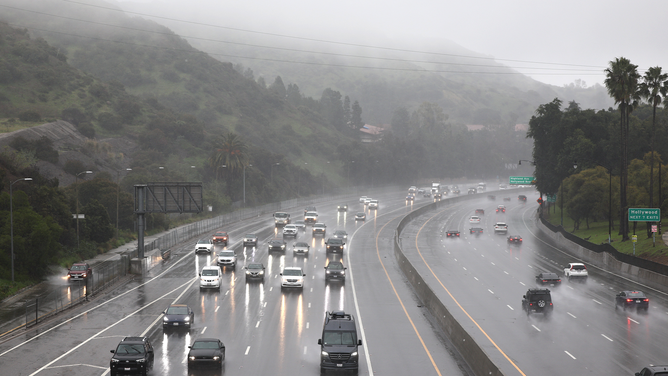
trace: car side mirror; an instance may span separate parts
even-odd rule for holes
[[[283,274],[284,273],[280,273],[278,274],[282,276]]]
[[[523,295],[523,298],[526,299],[526,295]]]
[[[115,350],[110,350],[111,353],[115,353]]]
[[[201,277],[201,273],[199,273],[200,278]]]
[[[361,346],[362,345],[362,341],[360,338],[358,341],[358,345]]]
[[[325,269],[327,269],[326,265],[324,268]]]
[[[344,267],[344,270],[347,270],[347,267]]]
[[[191,347],[193,346],[188,346],[189,349],[193,348]]]
[[[303,274],[303,276],[306,276],[306,274]]]
[[[320,339],[319,338],[317,343],[320,345],[322,345],[322,340]]]

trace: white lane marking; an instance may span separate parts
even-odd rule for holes
[[[271,292],[273,290],[273,286],[271,287],[270,287],[269,291]]]
[[[228,289],[225,293],[226,297],[229,293],[229,290]]]
[[[591,299],[594,300],[592,301],[600,305],[601,305],[603,304],[595,299]]]
[[[517,257],[514,258],[519,261],[519,258]]]
[[[563,351],[568,355],[574,360],[578,359],[575,357],[567,351]]]
[[[248,346],[246,350],[244,355],[248,355],[250,350],[250,346]]]
[[[313,275],[312,278],[313,280],[315,277],[315,275]]]
[[[308,321],[306,324],[306,329],[309,329],[309,325],[310,326]]]
[[[612,342],[614,341],[614,340],[603,334],[600,335]]]
[[[266,300],[263,305],[263,308],[266,308],[267,304]]]
[[[477,281],[480,280],[476,277],[473,278]]]
[[[488,289],[488,290],[491,294],[495,294],[494,293],[492,290]]]
[[[304,346],[303,354],[306,354],[307,350],[307,346]]]
[[[456,257],[454,260],[455,261],[457,261]]]
[[[567,314],[574,318],[578,318],[576,316],[569,312],[567,312]]]
[[[519,283],[524,286],[526,285],[524,283],[520,281]]]
[[[538,331],[541,332],[541,330],[537,327],[534,325],[532,325],[533,328]]]
[[[628,320],[637,324],[639,324],[639,322],[629,317],[627,317]]]
[[[254,327],[258,328],[260,324],[260,321],[257,321],[256,326]]]
[[[508,275],[510,274],[506,271],[503,272]]]
[[[462,269],[466,271],[467,270],[466,267],[462,267],[464,268]]]
[[[217,306],[214,312],[218,312],[218,311],[220,307],[221,306]]]
[[[530,268],[534,268],[530,265],[526,265]]]
[[[204,334],[205,330],[206,332],[207,327],[204,327],[201,332],[200,334]]]
[[[308,308],[311,308],[311,304],[309,301],[308,306]]]
[[[567,286],[569,289],[574,290],[574,288],[570,286]]]
[[[313,290],[313,288],[310,288],[310,292],[314,291]]]
[[[508,308],[514,311],[514,309],[509,305],[507,305]]]
[[[490,263],[494,266],[495,266],[495,263],[493,262]]]
[[[482,255],[480,256],[484,258],[486,256],[484,254],[480,254]]]

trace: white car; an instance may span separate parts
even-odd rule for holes
[[[367,198],[367,196],[361,196],[359,200],[360,203],[364,203]]]
[[[478,216],[471,216],[469,220],[470,224],[480,224],[480,217]]]
[[[284,227],[282,231],[283,237],[297,237],[298,233],[298,228],[295,224],[289,224]]]
[[[366,198],[365,199],[363,203],[365,204],[363,205],[368,205],[372,200],[372,198],[368,197]]]
[[[579,279],[586,280],[588,276],[588,271],[586,267],[583,263],[570,263],[564,267],[564,275],[569,281],[572,279]]]
[[[214,246],[212,239],[208,238],[204,238],[206,239],[200,239],[196,244],[194,249],[195,253],[205,252],[212,253]]]
[[[310,249],[310,245],[308,243],[304,242],[297,242],[293,244],[293,254],[308,254]]]
[[[280,272],[281,278],[281,288],[291,287],[304,288],[304,279],[305,275],[300,267],[285,267],[281,273]]]
[[[376,199],[369,201],[368,208],[371,209],[378,209],[378,200],[374,200]]]
[[[236,267],[237,262],[237,258],[235,252],[232,250],[223,250],[218,253],[217,265],[222,266],[229,266]]]
[[[497,222],[494,226],[494,232],[497,233],[507,233],[508,229],[508,227],[506,223],[502,222]]]
[[[220,290],[221,286],[222,271],[219,266],[205,266],[199,274],[200,278],[200,290],[207,288],[212,288]]]

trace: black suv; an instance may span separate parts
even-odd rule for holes
[[[345,281],[345,271],[346,269],[341,262],[337,261],[330,261],[325,268],[326,273],[325,278],[326,281],[335,280]]]
[[[321,339],[318,339],[318,344],[321,345],[321,360],[320,365],[322,374],[328,369],[350,370],[358,371],[359,360],[358,347],[362,345],[362,341],[357,339],[356,323],[353,316],[342,311],[336,311],[332,312],[326,312]]]
[[[147,337],[125,337],[118,345],[116,350],[110,350],[113,355],[110,361],[110,375],[114,376],[118,374],[134,374],[147,375],[148,371],[153,368],[154,354],[153,348]]]
[[[328,238],[326,242],[325,241],[326,247],[326,251],[329,252],[343,252],[344,247],[345,243],[343,239],[339,238]]]
[[[526,312],[528,316],[532,313],[544,313],[545,316],[552,312],[553,308],[550,291],[549,289],[542,289],[536,288],[534,289],[529,289],[523,297],[522,303],[522,307]]]

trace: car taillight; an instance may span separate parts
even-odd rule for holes
[[[549,282],[546,280],[542,280],[542,282]]]
[[[557,282],[561,282],[561,279],[558,279]]]
[[[626,301],[629,302],[633,302],[633,299],[627,298]]]
[[[646,298],[642,300],[645,302],[648,302],[649,300],[650,299]]]

